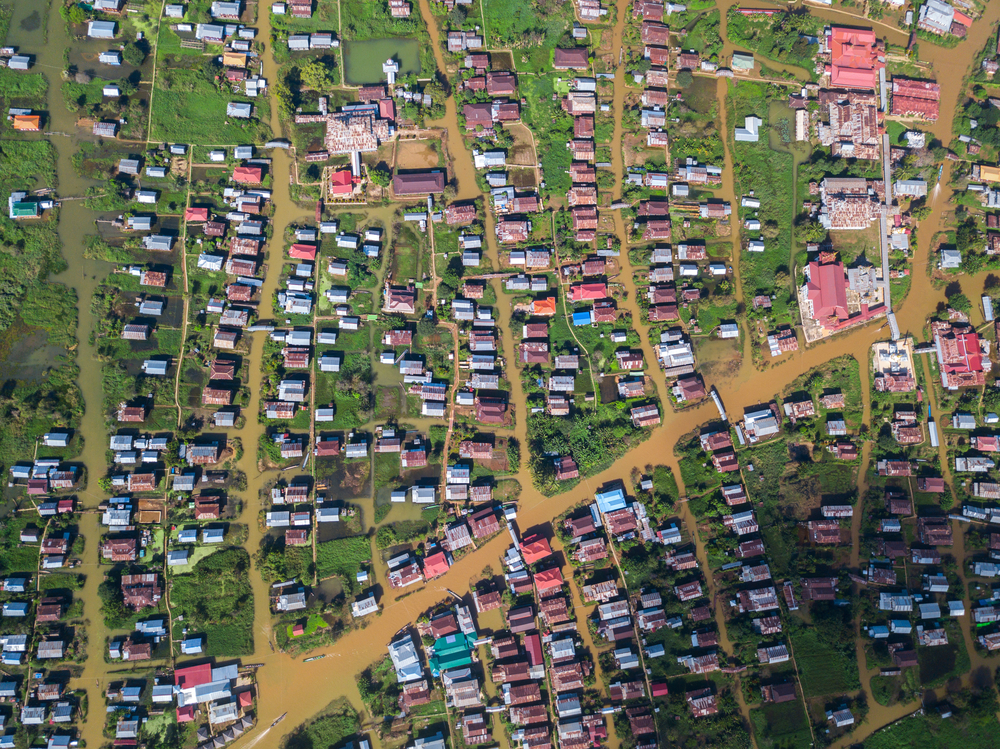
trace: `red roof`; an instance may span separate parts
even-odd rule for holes
[[[958,363],[944,362],[944,369],[950,373],[978,372],[983,370],[980,344],[978,334],[973,332],[955,334],[954,340],[955,342],[954,349],[959,359]]]
[[[383,99],[378,102],[380,119],[395,120],[395,111],[394,102],[390,99]]]
[[[875,71],[871,70],[848,68],[832,65],[831,85],[836,87],[855,88],[874,88],[877,80],[877,75]]]
[[[816,260],[809,264],[809,281],[807,285],[808,296],[813,305],[814,318],[819,321],[836,316],[840,320],[846,320],[848,316],[846,293],[846,280],[842,263],[837,262],[821,264]]]
[[[316,247],[308,244],[296,243],[289,248],[289,256],[292,258],[314,261],[316,256]]]
[[[525,562],[528,564],[532,564],[550,555],[552,551],[547,539],[537,535],[533,535],[523,539],[520,549]]]
[[[350,194],[353,190],[353,181],[351,172],[348,170],[343,170],[332,173],[330,180],[331,194]]]
[[[179,707],[176,712],[177,723],[184,723],[193,721],[195,718],[195,705],[187,705],[183,707]]]
[[[238,703],[241,707],[245,708],[249,708],[252,704],[253,697],[252,695],[252,691],[248,689],[248,690],[241,692],[237,695],[238,699]]]
[[[532,666],[536,666],[543,663],[543,659],[540,638],[538,634],[532,634],[524,637],[524,646],[531,662]]]
[[[184,220],[188,222],[205,222],[208,220],[209,212],[207,207],[188,207],[185,211]]]
[[[238,166],[233,169],[232,177],[233,181],[240,183],[251,184],[258,184],[262,181],[263,175],[263,171],[262,167]]]
[[[182,689],[191,688],[203,684],[211,683],[211,664],[206,663],[175,670],[174,674],[175,680],[175,685]]]
[[[876,47],[877,39],[873,30],[838,27],[833,27],[828,38],[828,45],[831,51],[831,84],[835,86],[869,88],[874,88],[877,84],[877,70],[885,65],[879,61]]]
[[[429,580],[444,574],[449,569],[449,565],[446,556],[443,551],[437,553],[425,558],[423,567],[425,578]]]
[[[555,588],[561,587],[563,580],[561,572],[559,568],[553,568],[539,572],[534,575],[534,581],[536,588],[539,592]]]
[[[607,286],[603,283],[584,283],[571,286],[571,301],[596,300],[607,298]]]
[[[668,685],[664,682],[653,682],[651,685],[652,697],[668,696]]]

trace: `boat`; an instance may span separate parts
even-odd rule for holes
[[[270,727],[274,727],[275,726],[279,723],[287,716],[287,712],[281,715],[273,721]]]
[[[326,656],[323,654],[315,656],[306,659],[302,662],[306,663],[318,660],[323,658]]]

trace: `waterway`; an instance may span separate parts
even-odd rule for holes
[[[326,650],[327,659],[309,663],[270,651],[267,589],[255,573],[255,653],[244,661],[265,663],[259,674],[259,729],[250,733],[236,746],[278,746],[279,739],[341,695],[362,708],[354,676],[382,655],[392,636],[428,607],[447,597],[446,586],[476,576],[485,564],[495,564],[510,541],[503,534],[457,562],[448,575],[402,597],[385,595],[382,613]],[[84,260],[82,237],[94,217],[76,201],[67,201],[60,213],[60,235],[68,269],[57,278],[77,291],[81,311],[78,354],[81,386],[87,407],[81,428],[87,438],[83,459],[91,477],[103,475],[105,467],[100,364],[88,342],[93,325],[88,309],[95,287],[110,269],[106,264]],[[673,447],[678,438],[716,415],[711,403],[674,413],[669,405],[662,382],[653,377],[666,417],[650,438],[609,469],[557,497],[547,498],[534,491],[525,465],[517,477],[523,487],[517,525],[522,529],[545,523],[579,502],[592,497],[598,486],[615,479],[628,483],[632,466],[667,464],[680,479]],[[876,323],[794,354],[781,366],[762,373],[749,365],[747,354],[740,368],[713,381],[731,414],[774,395],[803,373],[835,357],[850,353],[867,365],[865,353],[873,341],[884,339],[888,333]],[[98,516],[88,513],[80,523],[88,542],[84,556],[85,588],[81,592],[89,625],[90,655],[74,687],[88,689],[92,716],[81,733],[91,747],[103,743],[100,687],[110,678],[102,657],[104,637],[97,592],[101,576],[97,562]],[[942,221],[952,191],[947,187],[951,167],[947,163],[940,187],[931,194],[932,215],[921,224],[914,255],[912,287],[906,300],[896,309],[901,329],[920,338],[926,317],[944,298],[943,289],[935,288],[926,273],[932,237]],[[71,43],[55,8],[40,27],[12,23],[9,42],[37,55],[39,69],[50,79],[49,108],[52,132],[75,133],[74,117],[63,106],[60,91],[61,50]],[[232,435],[241,439],[245,454],[239,465],[249,480],[242,519],[250,528],[249,550],[252,554],[263,537],[256,523],[259,489],[265,479],[256,469],[256,441],[262,430],[256,418],[262,376],[258,365],[263,336],[258,335],[249,354],[252,398],[245,427]],[[958,49],[944,50],[922,42],[921,56],[932,63],[938,81],[960,81],[1000,15],[1000,5],[992,4]],[[289,157],[279,150],[272,154],[275,213],[271,261],[262,299],[268,305],[280,272],[280,237],[289,223],[310,218],[292,203],[288,193]],[[462,143],[454,100],[448,99],[442,122],[449,142],[449,174],[457,179],[459,198],[480,197],[470,155]],[[77,141],[54,135],[60,195],[81,195],[90,183],[75,174],[70,160]],[[868,721],[853,734],[852,742],[913,710],[913,704],[882,708],[871,700]],[[952,116],[960,90],[955,86],[942,86],[941,120],[927,129],[944,142],[950,140]],[[518,419],[512,433],[524,441],[526,405],[518,377],[511,377],[511,402]],[[419,0],[419,8],[430,29],[438,66],[444,69],[437,28],[427,0]],[[635,286],[625,257],[621,276],[629,295],[623,305],[639,321]],[[507,304],[497,308],[507,357],[514,352]],[[867,25],[865,21],[831,9],[809,7],[813,14],[839,22]],[[95,480],[79,498],[85,508],[93,508],[104,498]],[[615,113],[620,114],[624,106],[623,70],[616,71]],[[723,197],[732,201],[732,160],[727,148]],[[983,279],[979,276],[962,278],[963,289],[973,299]],[[498,255],[490,217],[487,229],[489,256],[495,265]],[[266,78],[277,80],[277,68],[269,50],[264,59]],[[723,131],[728,134],[724,103],[725,84],[717,87]],[[621,40],[627,16],[622,6],[613,33]],[[268,13],[260,13],[260,38],[269,39]],[[622,161],[620,151],[612,157],[616,179],[621,185]],[[972,649],[966,634],[974,671],[987,664]],[[905,34],[880,26],[895,44]],[[734,268],[738,268],[738,232],[733,231]],[[721,648],[732,650],[720,620]],[[278,715],[289,714],[277,728],[265,729]],[[616,232],[625,236],[621,216],[615,212]],[[695,524],[684,508],[682,517],[689,531]],[[655,361],[648,343],[642,348],[648,362]],[[705,564],[704,548],[695,535],[700,560]],[[623,134],[618,116],[616,139]],[[730,2],[720,5],[723,18]]]

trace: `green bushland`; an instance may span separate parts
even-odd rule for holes
[[[806,13],[777,13],[771,16],[758,15],[746,16],[734,7],[729,10],[727,17],[727,37],[735,44],[749,49],[761,57],[802,68],[809,76],[814,78],[813,63],[818,46],[809,44],[804,36],[818,36],[822,33],[823,20]]]
[[[866,739],[863,744],[864,749],[910,749],[915,746],[924,749],[951,749],[956,746],[965,749],[991,749],[997,744],[997,725],[996,714],[998,707],[995,691],[991,688],[978,692],[967,690],[949,693],[948,702],[953,708],[952,716],[944,720],[936,710],[931,709],[904,718],[876,732]]]
[[[6,518],[0,526],[0,573],[7,574],[18,572],[26,572],[35,573],[38,568],[39,546],[20,546],[19,536],[22,529],[38,520],[23,516],[12,515]]]
[[[173,615],[184,614],[184,623],[191,631],[204,633],[206,637],[206,656],[234,656],[253,654],[253,593],[249,578],[250,557],[242,547],[219,550],[198,562],[191,573],[173,577],[170,594]]]
[[[489,48],[511,49],[516,66],[520,69],[539,71],[548,68],[551,58],[551,51],[562,41],[572,25],[573,17],[573,5],[555,0],[542,0],[538,3],[527,0],[491,0],[483,4],[487,38],[485,46]]]
[[[763,225],[772,224],[777,227],[777,235],[766,240],[767,248],[763,253],[740,253],[741,274],[745,291],[749,297],[761,293],[771,294],[777,292],[774,314],[781,315],[787,306],[787,296],[790,290],[791,234],[795,198],[793,194],[794,170],[791,154],[774,150],[769,147],[768,106],[773,97],[784,95],[772,86],[762,83],[741,81],[738,86],[730,84],[728,101],[729,122],[743,122],[744,116],[755,115],[764,120],[759,141],[755,143],[733,142],[736,195],[753,193],[762,203],[757,215]]]
[[[7,101],[14,99],[36,102],[40,105],[44,104],[48,89],[48,83],[44,75],[37,73],[27,73],[15,71],[5,67],[0,69],[0,97]]]
[[[398,698],[401,693],[401,689],[397,681],[390,657],[385,655],[382,659],[370,666],[361,673],[357,681],[361,698],[371,715],[377,719],[386,716],[394,715],[398,710]]]
[[[633,447],[649,437],[650,431],[636,428],[632,422],[625,403],[620,401],[609,404],[600,404],[595,400],[594,404],[584,405],[568,419],[542,414],[533,415],[528,421],[528,443],[533,484],[540,491],[550,496],[570,488],[568,482],[556,482],[554,464],[545,454],[571,455],[577,463],[581,479],[599,473]]]
[[[424,511],[423,515],[426,520],[412,521],[400,521],[384,525],[377,530],[376,537],[376,548],[385,549],[400,544],[405,543],[426,537],[433,529],[438,510],[436,509]]]
[[[32,141],[2,140],[0,144],[0,183],[9,191],[33,189],[36,185],[54,186],[56,181],[55,160],[53,147],[49,141]]]
[[[356,574],[371,558],[371,546],[369,536],[356,536],[323,542],[316,545],[316,572],[319,579],[337,576],[341,578],[345,592],[352,595],[356,586]]]
[[[357,713],[347,700],[340,699],[332,703],[317,717],[308,722],[297,727],[282,743],[282,749],[317,749],[341,746],[345,739],[357,733],[361,728],[361,723]]]
[[[207,61],[194,63],[198,67],[161,67],[157,73],[151,120],[150,137],[155,140],[177,141],[190,144],[215,145],[248,143],[261,144],[270,138],[268,99],[264,96],[254,99],[238,96],[215,82],[215,76],[221,73],[221,65]],[[253,117],[247,120],[226,117],[227,104],[231,101],[246,101],[253,105]]]
[[[543,75],[531,78],[521,77],[519,84],[526,101],[523,117],[535,136],[537,149],[547,190],[561,194],[570,188],[569,170],[572,158],[566,145],[573,137],[573,118],[566,114],[552,98],[555,89],[553,75]]]
[[[311,584],[314,571],[311,547],[293,546],[286,546],[283,542],[272,537],[265,537],[265,541],[254,557],[254,562],[262,577],[268,583],[293,579],[297,579]]]

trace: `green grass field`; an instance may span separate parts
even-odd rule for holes
[[[252,143],[262,143],[270,137],[269,119],[270,112],[266,97],[250,100],[225,94],[207,81],[202,72],[190,69],[168,68],[158,72],[153,96],[151,138],[205,145]],[[251,101],[254,109],[253,118],[246,120],[226,117],[228,101]]]
[[[749,712],[757,744],[760,749],[792,749],[796,747],[810,747],[812,741],[807,717],[800,700],[796,700],[778,704],[766,704]]]
[[[230,656],[247,655],[253,653],[253,594],[248,575],[251,560],[243,548],[222,549],[201,560],[190,574],[173,577],[170,594],[173,614],[183,614],[185,624],[191,631],[206,634],[206,656]]]
[[[775,288],[777,271],[784,269],[787,288],[791,254],[791,226],[794,208],[793,161],[790,153],[772,150],[768,142],[769,127],[768,104],[775,93],[766,85],[742,81],[738,87],[730,84],[728,103],[730,112],[729,121],[742,123],[745,116],[754,114],[764,120],[760,140],[755,143],[732,143],[735,168],[735,183],[737,195],[753,193],[762,202],[757,214],[762,223],[775,222],[779,231],[775,238],[766,240],[767,250],[759,253],[741,253],[740,259],[742,280],[746,294],[751,296],[759,292],[772,292]]]
[[[345,591],[352,594],[356,585],[356,573],[372,556],[370,540],[367,536],[357,536],[347,538],[337,539],[317,544],[316,551],[316,567],[318,579],[323,579],[336,576],[341,577]]]
[[[792,632],[795,660],[798,666],[804,692],[808,698],[845,692],[855,688],[857,679],[852,677],[845,668],[842,653],[821,638],[817,631],[811,627]]]

